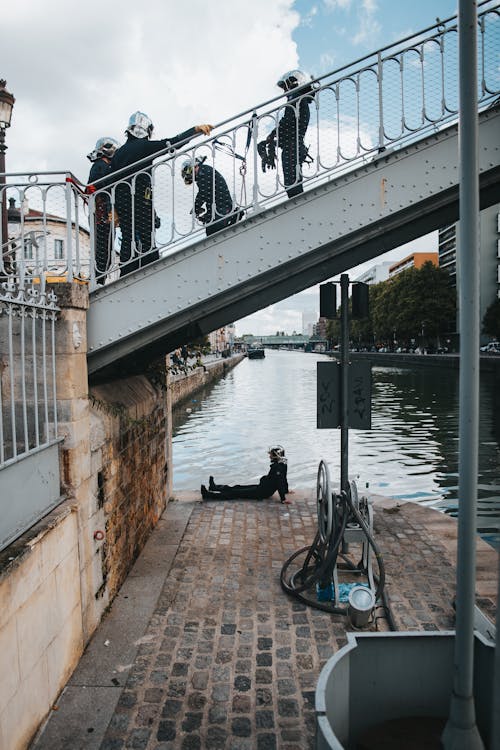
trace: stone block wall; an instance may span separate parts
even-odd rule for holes
[[[154,385],[143,375],[89,389],[86,359],[86,315],[88,307],[88,289],[83,284],[55,284],[61,314],[56,326],[58,433],[64,438],[60,449],[61,505],[0,554],[0,750],[25,750],[70,677],[88,642],[162,513],[171,492],[170,450],[171,439],[170,396],[168,389]]]
[[[99,551],[102,578],[100,587],[95,590],[95,597],[103,597],[106,602],[112,600],[161,515],[171,491],[170,468],[168,461],[170,436],[169,404],[166,391],[154,387],[145,376],[135,376],[125,380],[91,388],[92,411],[91,448],[93,473],[97,481],[96,511],[101,513],[103,538]]]
[[[199,367],[185,374],[179,374],[170,376],[169,381],[169,390],[172,402],[172,406],[176,406],[184,401],[194,393],[210,383],[220,379],[228,371],[234,367],[244,358],[244,354],[235,354],[229,358],[219,359],[206,363],[205,367]]]
[[[0,749],[5,750],[23,750],[27,748],[34,732],[52,708],[54,701],[76,666],[83,650],[77,523],[77,515],[69,504],[65,503],[0,555]]]

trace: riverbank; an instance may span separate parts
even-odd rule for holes
[[[315,729],[314,693],[320,671],[329,657],[345,644],[349,624],[345,617],[310,608],[284,594],[278,581],[282,565],[291,554],[312,542],[317,529],[315,492],[296,489],[291,506],[284,507],[274,498],[263,501],[200,502],[199,493],[179,493],[169,505],[56,705],[49,721],[32,750],[116,750],[127,747],[155,750],[218,748],[226,750],[313,750]],[[398,630],[440,631],[454,628],[453,598],[455,593],[457,521],[422,505],[374,498],[374,535],[386,565],[386,591]],[[477,604],[491,620],[496,614],[497,553],[477,537]],[[373,629],[388,630],[383,610],[379,607]]]
[[[205,386],[224,376],[227,372],[238,364],[244,358],[244,354],[237,353],[225,358],[220,357],[214,358],[206,358],[202,360],[202,365],[189,370],[186,372],[179,372],[171,373],[169,377],[169,386],[171,394],[172,403],[172,407],[176,407],[184,402],[191,396]],[[189,360],[187,366],[191,366]]]
[[[368,361],[377,366],[399,367],[403,368],[414,367],[445,367],[458,370],[460,365],[460,356],[456,354],[418,354],[402,353],[380,352],[357,352],[351,351],[349,354],[351,360],[359,360]],[[500,356],[496,355],[480,355],[480,371],[495,373],[500,376]],[[340,355],[337,351],[329,354],[335,359],[339,359]]]

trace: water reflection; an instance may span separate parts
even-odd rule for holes
[[[177,490],[198,488],[212,473],[217,480],[230,483],[256,481],[267,469],[267,449],[273,442],[285,445],[289,464],[289,480],[292,487],[315,487],[317,467],[321,457],[328,462],[332,478],[337,485],[340,474],[340,434],[338,430],[317,430],[316,425],[316,362],[325,356],[298,352],[268,351],[264,360],[244,360],[223,379],[174,411],[174,486]],[[373,367],[372,429],[368,431],[351,431],[349,437],[349,475],[358,478],[358,486],[386,496],[428,504],[452,514],[456,514],[458,487],[458,372],[445,368],[404,369]],[[498,540],[500,527],[500,390],[493,376],[481,376],[480,408],[479,505],[479,530],[489,541]]]

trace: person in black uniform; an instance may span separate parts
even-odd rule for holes
[[[103,285],[105,281],[105,276],[110,264],[113,241],[111,237],[111,224],[110,220],[111,204],[110,196],[105,192],[98,192],[95,201],[95,262],[97,283]],[[110,137],[103,137],[98,139],[94,149],[87,157],[92,163],[90,171],[86,191],[89,195],[99,189],[99,185],[94,187],[94,183],[106,177],[110,171],[111,160],[115,152],[121,146],[116,140]]]
[[[156,154],[169,147],[188,141],[198,134],[209,135],[213,126],[204,124],[195,126],[173,137],[157,140],[150,140],[153,130],[153,123],[146,114],[138,111],[131,115],[126,132],[127,139],[125,144],[115,152],[111,165],[111,173],[116,173],[116,179],[121,181],[116,188],[116,207],[119,218],[122,237],[120,256],[121,272],[122,276],[158,259],[158,251],[150,252],[152,244],[153,220],[151,167]],[[137,250],[132,261],[132,239]],[[154,225],[158,229],[159,219],[154,215]],[[142,170],[132,181],[132,176],[137,169]],[[136,161],[145,160],[140,165],[136,166]]]
[[[280,119],[278,125],[259,146],[267,149],[267,154],[275,152],[275,138],[281,151],[281,157],[284,183],[287,194],[290,198],[303,193],[302,176],[302,164],[308,160],[308,151],[305,145],[304,140],[310,118],[310,105],[313,100],[313,90],[310,78],[300,70],[293,70],[284,74],[276,84],[287,93],[288,103],[285,107],[283,115]],[[274,161],[272,157],[267,166],[274,168]],[[263,158],[263,170],[265,165]]]
[[[238,211],[234,212],[235,208],[231,195],[224,177],[215,169],[205,163],[205,157],[190,159],[183,162],[181,169],[181,176],[187,186],[192,185],[194,179],[198,189],[194,206],[195,215],[206,227],[206,235],[209,236],[234,223],[242,218],[244,212]]]
[[[280,446],[276,446],[269,449],[270,467],[268,474],[260,478],[259,484],[247,485],[224,485],[216,484],[210,475],[208,491],[205,485],[201,485],[201,492],[203,499],[264,499],[272,496],[277,490],[282,504],[288,504],[292,502],[285,497],[289,490],[287,479],[287,463],[284,448]]]

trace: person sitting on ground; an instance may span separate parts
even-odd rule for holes
[[[216,484],[210,475],[208,491],[205,485],[201,485],[201,492],[203,499],[256,499],[260,500],[270,498],[277,490],[282,504],[290,504],[291,500],[287,499],[286,495],[289,491],[287,479],[287,462],[284,448],[280,445],[269,448],[270,469],[267,475],[260,478],[259,484],[247,485],[224,485]]]

